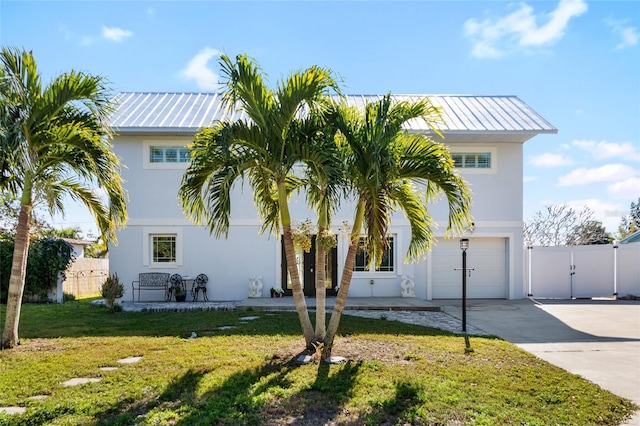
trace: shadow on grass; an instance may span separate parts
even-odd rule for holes
[[[289,424],[308,425],[323,424],[342,412],[342,404],[350,396],[361,363],[348,363],[338,366],[320,364],[315,381],[308,388],[290,392],[293,380],[288,376],[299,368],[308,368],[295,365],[293,358],[286,364],[267,362],[258,368],[245,370],[232,374],[218,386],[211,385],[209,390],[199,389],[207,386],[207,370],[197,371],[191,370],[171,382],[161,394],[136,401],[125,401],[97,415],[97,424],[124,425],[141,423],[158,424],[200,425],[205,424],[228,425]]]

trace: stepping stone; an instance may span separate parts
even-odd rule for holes
[[[235,326],[222,326],[218,327],[218,330],[226,330],[235,328]]]
[[[34,400],[42,400],[47,398],[49,396],[47,395],[37,395],[29,397],[29,399]]]
[[[8,414],[22,414],[26,412],[26,408],[24,407],[0,407],[0,412],[2,412]]]
[[[101,378],[74,378],[72,379],[71,379],[61,383],[64,386],[75,386],[89,383],[93,383],[101,381]]]
[[[244,321],[249,321],[253,320],[258,319],[261,317],[259,316],[247,316],[239,318],[239,320]]]
[[[340,364],[348,362],[346,361],[348,360],[344,357],[338,356],[332,356],[330,357],[325,359],[324,362],[328,364]]]
[[[136,356],[138,357],[129,357],[117,360],[118,363],[125,364],[131,364],[136,363],[142,360],[142,357],[140,356]]]
[[[118,367],[100,367],[99,370],[104,371],[114,371],[118,369]]]

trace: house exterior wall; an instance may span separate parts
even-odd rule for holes
[[[131,284],[141,272],[167,272],[193,276],[204,272],[209,277],[208,292],[209,300],[241,300],[248,296],[249,277],[262,276],[263,297],[269,297],[269,287],[280,287],[282,277],[280,241],[275,235],[259,234],[260,224],[249,187],[236,186],[233,195],[229,238],[215,239],[205,228],[192,224],[182,213],[177,194],[182,176],[187,167],[185,163],[154,165],[148,163],[149,147],[155,145],[185,146],[192,140],[190,136],[126,135],[114,138],[114,150],[126,167],[122,173],[128,195],[128,226],[118,233],[119,246],[110,248],[110,271],[118,273],[127,288],[125,298],[131,297]],[[468,232],[472,248],[475,238],[502,238],[505,243],[506,262],[504,269],[506,286],[504,297],[514,299],[525,297],[522,251],[522,142],[475,143],[471,137],[469,142],[449,145],[452,152],[488,151],[492,153],[492,170],[461,169],[462,175],[469,183],[473,192],[474,229]],[[401,212],[393,216],[391,232],[395,239],[396,255],[394,272],[354,272],[349,294],[353,297],[401,297],[401,279],[405,275],[414,279],[416,298],[433,299],[433,254],[417,264],[403,263],[410,239],[410,227]],[[154,265],[149,260],[149,235],[155,233],[174,233],[179,236],[177,261],[175,266]],[[448,212],[446,202],[440,200],[430,205],[430,211],[439,228],[434,232],[439,240],[443,240]],[[302,196],[291,200],[291,216],[295,220],[315,219]],[[353,202],[345,201],[333,219],[335,233],[339,235],[342,221],[353,221]],[[344,237],[338,236],[338,281],[341,276],[348,243]],[[164,300],[161,292],[146,291],[143,298],[147,300]],[[433,250],[439,250],[437,241]],[[469,262],[473,252],[471,248]]]

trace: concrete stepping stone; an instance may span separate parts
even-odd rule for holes
[[[118,363],[123,364],[131,364],[136,363],[142,360],[142,358],[141,356],[137,356],[135,357],[130,357],[124,358],[117,360]]]
[[[235,326],[221,326],[216,328],[218,328],[218,330],[226,330],[236,328]]]
[[[102,371],[114,371],[118,369],[118,367],[100,367],[99,370]]]
[[[67,387],[71,386],[75,386],[89,383],[93,383],[101,381],[101,378],[74,378],[72,379],[71,379],[61,383],[62,385]]]
[[[26,412],[26,408],[24,407],[0,407],[0,412],[1,412],[12,415],[15,414],[22,414]]]
[[[34,400],[42,400],[48,398],[49,395],[35,395],[30,397],[29,398],[29,399]]]
[[[258,319],[261,317],[259,316],[247,316],[239,318],[240,321],[249,321],[253,320]]]

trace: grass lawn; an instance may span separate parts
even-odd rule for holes
[[[59,305],[23,305],[20,329],[22,344],[14,349],[0,352],[0,406],[26,406],[25,414],[0,414],[0,425],[86,425],[93,424],[128,425],[212,424],[317,425],[394,425],[617,425],[635,410],[632,403],[530,355],[500,339],[473,337],[468,340],[474,351],[466,354],[465,337],[436,330],[391,321],[344,317],[333,354],[348,357],[348,363],[338,365],[312,364],[300,366],[293,362],[304,343],[295,313],[246,311],[143,313],[112,313],[85,300]],[[101,378],[96,382],[66,388],[61,383],[72,378]],[[120,364],[116,360],[137,356],[143,358],[135,364]],[[5,307],[0,305],[0,325],[4,325]],[[118,367],[110,372],[100,367]],[[187,338],[196,331],[198,339]],[[241,320],[250,315],[259,319]]]

